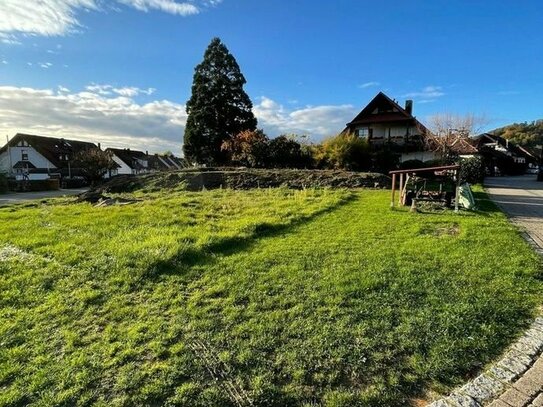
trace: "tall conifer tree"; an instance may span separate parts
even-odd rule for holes
[[[201,164],[223,164],[226,158],[221,149],[222,143],[234,135],[246,130],[256,130],[257,121],[252,111],[252,102],[243,88],[246,81],[235,59],[218,37],[214,38],[206,50],[203,61],[195,69],[192,88],[192,95],[186,106],[188,117],[185,130],[183,149],[186,157],[189,161]]]

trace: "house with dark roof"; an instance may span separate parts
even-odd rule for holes
[[[81,151],[100,148],[93,143],[69,139],[48,137],[18,133],[5,145],[0,150],[0,171],[13,175],[30,179],[44,179],[48,178],[53,174],[68,177],[74,176],[79,174],[81,170],[73,166],[73,159],[75,155]]]
[[[117,169],[111,171],[110,176],[121,175],[133,175],[159,171],[167,171],[178,170],[184,167],[182,160],[172,155],[167,154],[161,155],[157,154],[151,155],[147,152],[128,149],[121,149],[109,148],[105,151],[110,151],[113,155],[113,160],[117,163],[118,167]]]
[[[483,157],[489,174],[498,175],[512,175],[523,174],[530,168],[535,169],[538,165],[539,161],[538,157],[528,150],[500,136],[489,133],[483,133],[473,138],[475,146]]]
[[[149,163],[149,157],[148,153],[127,148],[125,149],[107,148],[106,150],[113,154],[112,158],[118,166],[118,169],[110,171],[110,176],[121,175],[135,175],[150,172]]]
[[[413,114],[413,101],[407,99],[403,108],[397,102],[380,91],[345,128],[342,133],[353,133],[359,137],[367,139],[369,144],[375,148],[386,147],[400,154],[402,162],[417,159],[423,161],[434,159],[436,154],[425,148],[427,138],[431,133]]]
[[[185,166],[181,159],[173,155],[167,154],[160,155],[156,154],[149,157],[149,167],[151,171],[169,171],[182,169]]]

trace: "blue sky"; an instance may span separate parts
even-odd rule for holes
[[[543,8],[540,1],[391,0],[384,2],[353,0],[315,1],[214,0],[185,2],[176,0],[1,0],[0,7],[0,134],[12,135],[19,131],[99,141],[104,145],[179,152],[186,117],[184,105],[189,97],[194,66],[201,61],[205,48],[214,36],[220,37],[237,59],[247,80],[246,90],[253,101],[259,124],[272,136],[286,132],[306,133],[316,140],[337,132],[380,90],[403,103],[408,97],[415,100],[415,115],[424,122],[437,113],[486,115],[488,129],[513,122],[543,119]]]

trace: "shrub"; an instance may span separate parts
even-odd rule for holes
[[[371,165],[368,141],[350,133],[343,133],[336,136],[326,139],[316,152],[316,159],[320,166],[338,169],[355,170],[368,170]]]
[[[8,182],[6,174],[0,173],[0,193],[4,193],[8,192]]]
[[[284,135],[282,135],[269,141],[268,158],[268,166],[274,168],[309,168],[313,166],[313,158],[308,146],[303,146],[291,137]]]
[[[246,130],[233,136],[228,140],[224,141],[220,149],[227,154],[231,162],[238,165],[242,165],[248,167],[264,167],[268,161],[269,151],[269,140],[262,130]]]
[[[389,148],[381,148],[371,154],[371,160],[372,164],[370,170],[374,172],[387,173],[398,168],[400,159],[400,155]]]
[[[482,182],[484,178],[485,172],[485,167],[482,158],[477,156],[478,157],[464,158],[459,161],[461,166],[460,173],[460,182],[467,182],[471,184],[476,184]]]
[[[452,164],[448,161],[443,159],[435,159],[431,160],[428,160],[424,162],[424,167],[430,168],[432,167],[436,167],[448,165]]]
[[[109,151],[103,151],[97,148],[90,149],[81,151],[74,156],[74,167],[78,167],[83,175],[88,181],[93,183],[101,180],[106,173],[110,170],[116,169],[118,167],[113,158],[113,153]]]
[[[424,168],[425,166],[424,162],[420,160],[414,159],[410,160],[407,160],[401,163],[399,167],[401,169],[409,169]]]

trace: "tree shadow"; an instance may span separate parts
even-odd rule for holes
[[[330,213],[346,205],[356,199],[356,195],[352,194],[341,200],[335,204],[317,211],[309,215],[303,216],[287,223],[276,224],[272,224],[265,222],[255,225],[254,229],[247,235],[239,237],[235,237],[221,238],[208,244],[199,247],[180,251],[175,255],[168,259],[159,261],[151,265],[142,276],[139,280],[153,280],[165,275],[178,275],[188,273],[191,268],[201,266],[213,264],[218,261],[218,257],[231,256],[238,253],[249,250],[258,243],[261,239],[275,237],[292,231],[307,223],[312,221],[325,214]]]

